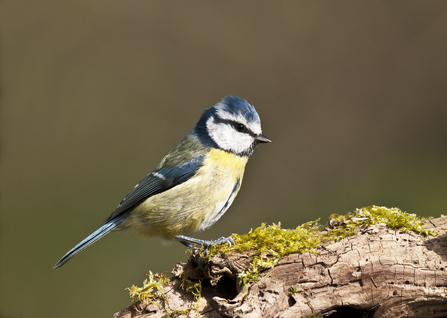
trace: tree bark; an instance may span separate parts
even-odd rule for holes
[[[250,267],[250,257],[248,252],[241,253],[234,251],[225,257],[215,256],[205,268],[205,272],[201,271],[197,265],[199,256],[196,252],[187,262],[177,264],[173,271],[175,278],[161,291],[166,297],[157,303],[149,304],[137,303],[115,314],[115,318],[145,317],[161,317],[169,313],[174,317],[185,316],[196,317],[198,313],[203,317],[370,317],[378,318],[413,317],[429,318],[434,317],[447,317],[447,217],[425,220],[425,228],[434,230],[437,236],[424,236],[410,231],[406,232],[388,228],[384,223],[357,230],[355,235],[344,238],[336,243],[318,248],[317,253],[293,254],[281,259],[274,268],[264,271],[256,282],[247,287],[241,287],[237,279],[237,274]],[[194,301],[192,294],[184,291],[180,286],[182,282],[178,275],[184,271],[189,278],[202,280],[202,298],[198,301]],[[173,309],[187,311],[180,312]]]

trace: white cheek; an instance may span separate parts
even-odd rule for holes
[[[236,153],[240,153],[245,151],[250,148],[253,142],[254,142],[254,138],[247,134],[237,132],[234,128],[227,124],[216,124],[213,118],[209,118],[206,124],[210,136],[217,145],[221,148],[228,151],[232,151]]]

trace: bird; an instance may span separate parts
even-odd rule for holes
[[[205,110],[194,127],[179,144],[164,157],[154,171],[150,173],[129,192],[117,207],[105,220],[98,229],[88,236],[69,251],[54,265],[53,269],[58,269],[69,261],[72,257],[112,231],[129,229],[144,236],[161,238],[165,240],[176,240],[188,247],[192,247],[196,244],[206,247],[222,243],[235,244],[231,237],[221,237],[212,241],[196,239],[190,236],[207,229],[220,219],[233,202],[240,189],[247,161],[259,143],[268,143],[272,141],[262,134],[260,118],[254,107],[245,100],[236,96],[227,96],[210,108]]]

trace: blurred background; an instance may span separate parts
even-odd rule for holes
[[[207,239],[247,232],[263,223],[281,222],[287,228],[320,218],[323,225],[331,213],[341,214],[372,204],[398,207],[407,212],[436,217],[446,213],[447,192],[447,2],[443,1],[163,1],[143,0],[9,1],[0,2],[1,96],[0,317],[108,317],[132,303],[125,287],[142,283],[148,270],[159,272],[171,270],[176,263],[188,258],[181,244],[163,245],[160,240],[142,238],[129,233],[112,233],[87,249],[57,271],[51,270],[56,261],[78,242],[96,229],[124,197],[193,127],[204,109],[211,107],[225,95],[239,95],[255,106],[262,119],[263,131],[273,142],[261,145],[250,159],[242,188],[232,207],[218,223],[197,237]]]

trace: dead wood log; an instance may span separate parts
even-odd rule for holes
[[[347,237],[335,243],[318,248],[317,253],[293,254],[283,258],[274,267],[262,273],[257,281],[246,288],[241,288],[236,275],[250,267],[250,257],[248,252],[240,253],[235,251],[225,257],[215,256],[205,268],[205,272],[201,271],[197,265],[199,256],[196,252],[187,262],[177,264],[173,272],[176,277],[173,281],[165,286],[162,292],[165,296],[157,302],[147,304],[137,303],[116,314],[116,318],[173,316],[230,317],[370,317],[378,318],[413,317],[428,318],[447,317],[447,217],[425,220],[425,228],[434,230],[437,236],[426,236],[409,231],[405,232],[388,228],[384,223],[359,229],[355,235]],[[185,292],[181,287],[182,280],[177,276],[184,271],[191,280],[202,280],[201,298],[196,302],[191,293]]]

